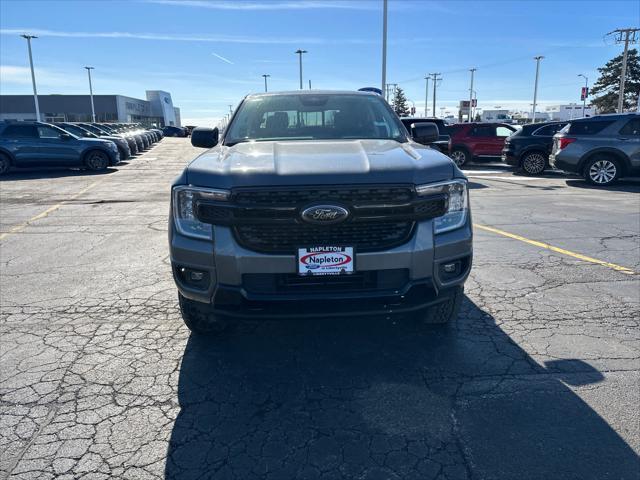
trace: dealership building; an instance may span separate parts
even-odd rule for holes
[[[146,125],[165,126],[181,126],[179,108],[173,106],[170,93],[158,90],[147,90],[145,100],[119,95],[93,95],[95,109],[96,121],[104,122],[142,123]],[[89,95],[57,95],[38,95],[39,108],[41,116],[40,120],[47,122],[85,122],[92,121],[91,99]],[[0,120],[11,120],[16,121],[36,119],[34,100],[33,95],[0,95]]]

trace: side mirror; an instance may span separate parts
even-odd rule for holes
[[[60,133],[60,139],[63,140],[69,140],[73,137],[68,133]]]
[[[422,122],[420,123],[415,123],[411,124],[410,129],[411,135],[414,141],[421,144],[427,145],[436,141],[439,139],[439,129],[435,123],[427,122]]]
[[[196,147],[207,148],[211,148],[215,147],[218,143],[219,139],[219,132],[218,128],[200,127],[196,127],[192,132],[191,137],[191,141],[192,145]]]

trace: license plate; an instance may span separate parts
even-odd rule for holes
[[[299,275],[341,275],[354,273],[354,247],[325,246],[299,248],[297,258],[297,270]]]

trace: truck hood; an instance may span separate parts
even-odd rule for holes
[[[450,159],[436,150],[414,143],[401,143],[391,140],[350,140],[324,141],[246,142],[229,147],[218,146],[200,155],[186,169],[186,182],[191,185],[216,188],[228,188],[244,186],[256,186],[375,183],[410,183],[417,184],[437,182],[463,176]]]

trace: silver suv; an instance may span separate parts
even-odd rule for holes
[[[634,113],[604,115],[573,121],[554,136],[554,142],[549,164],[556,168],[583,176],[591,184],[602,186],[610,185],[621,177],[640,174],[640,114]]]
[[[425,145],[438,139],[438,128],[432,123],[411,124],[411,136],[383,98],[374,93],[301,91],[246,96],[236,111],[221,139],[217,129],[197,128],[192,133],[192,145],[209,149],[191,162],[173,185],[169,238],[172,267],[183,319],[192,332],[212,333],[224,330],[234,318],[287,318],[388,314],[394,312],[418,312],[421,319],[430,323],[445,323],[456,316],[472,261],[472,232],[466,178],[448,157]]]

